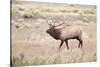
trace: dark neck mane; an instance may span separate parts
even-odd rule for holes
[[[61,32],[60,29],[53,29],[52,32],[49,33],[53,38],[57,40],[60,39]]]

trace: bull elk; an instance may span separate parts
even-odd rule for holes
[[[50,35],[55,39],[57,40],[61,40],[60,46],[59,47],[59,51],[64,42],[66,43],[67,50],[68,48],[69,50],[68,41],[68,40],[73,39],[77,39],[79,42],[78,48],[82,47],[80,48],[82,48],[83,41],[82,40],[82,31],[79,27],[75,26],[70,26],[58,28],[58,26],[62,26],[60,25],[64,24],[64,22],[57,25],[55,25],[56,21],[54,20],[53,19],[52,23],[47,21],[47,23],[50,27],[49,28],[46,32]]]

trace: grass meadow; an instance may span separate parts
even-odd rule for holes
[[[71,4],[67,4],[61,3],[63,4],[57,3],[51,3],[35,2],[17,1],[13,1],[15,2],[12,2],[11,14],[12,18],[11,23],[11,41],[12,39],[11,46],[12,44],[11,50],[12,48],[11,60],[12,66],[17,66],[32,65],[36,65],[53,64],[63,64],[70,63],[95,62],[96,60],[96,6],[94,5],[85,5]],[[59,20],[59,22],[63,20],[65,21],[65,26],[78,26],[82,28],[83,32],[82,39],[83,37],[83,48],[78,48],[78,41],[76,40],[69,40],[69,49],[68,51],[65,44],[64,44],[59,52],[58,49],[60,42],[61,41],[53,39],[51,36],[46,33],[46,31],[49,27],[47,23],[47,20],[51,18],[55,19]]]

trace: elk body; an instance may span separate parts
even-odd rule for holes
[[[68,41],[68,40],[73,39],[77,39],[79,42],[78,48],[82,47],[80,48],[82,48],[83,41],[82,40],[82,31],[79,27],[75,26],[71,26],[58,28],[56,27],[62,25],[63,23],[56,26],[50,23],[47,24],[51,27],[46,31],[49,35],[51,35],[54,39],[58,40],[62,40],[61,41],[59,48],[59,51],[64,42],[66,43],[67,50],[68,48],[69,50]]]

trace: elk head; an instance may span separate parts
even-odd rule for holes
[[[49,28],[46,32],[52,36],[53,38],[57,40],[60,39],[60,35],[61,33],[60,29],[57,29],[55,28],[61,25],[65,23],[64,22],[59,24],[55,24],[57,23],[57,20],[50,20],[52,21],[47,21],[47,23],[49,26]]]

